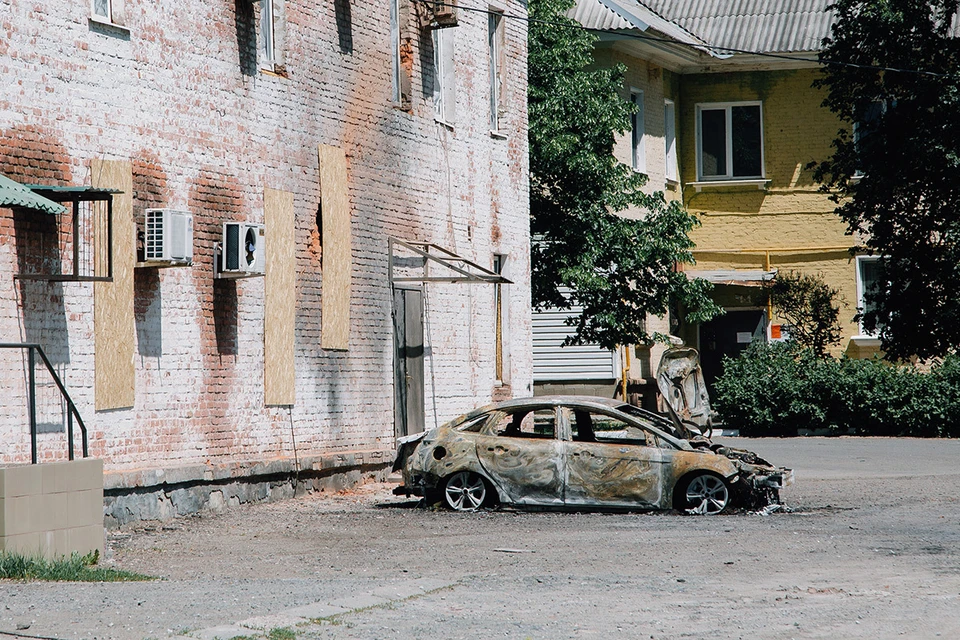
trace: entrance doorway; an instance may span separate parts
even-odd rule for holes
[[[399,437],[421,432],[425,427],[424,379],[424,352],[423,291],[418,287],[394,287],[393,306],[394,343],[395,435]]]
[[[755,340],[766,341],[766,313],[762,310],[729,310],[723,315],[699,326],[699,345],[701,368],[709,391],[712,397],[714,381],[722,374],[722,361],[724,356],[736,357],[748,347]]]

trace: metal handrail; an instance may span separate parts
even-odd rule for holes
[[[73,421],[75,417],[82,434],[82,454],[84,458],[88,457],[88,437],[87,430],[77,410],[64,385],[40,345],[35,343],[0,343],[0,349],[26,349],[28,353],[29,383],[29,400],[31,443],[31,464],[37,464],[37,433],[36,402],[35,355],[39,355],[67,404],[67,428],[68,454],[69,460],[74,460],[74,434]]]

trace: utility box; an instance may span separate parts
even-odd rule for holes
[[[74,553],[84,555],[94,551],[104,552],[103,495],[103,461],[92,457],[70,461],[0,467],[0,552],[51,559],[69,556]]]

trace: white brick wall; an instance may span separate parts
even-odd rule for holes
[[[457,29],[457,125],[451,130],[434,123],[430,76],[429,32],[413,30],[412,104],[409,113],[390,104],[389,7],[385,0],[353,2],[349,21],[335,15],[334,3],[286,0],[285,78],[261,73],[243,74],[235,2],[196,0],[172,3],[126,0],[126,32],[89,24],[88,0],[0,1],[0,76],[11,81],[0,83],[0,171],[22,181],[89,186],[91,158],[131,160],[134,166],[134,211],[159,205],[193,210],[196,222],[194,266],[188,269],[137,270],[135,280],[136,406],[130,410],[94,412],[93,285],[18,282],[18,236],[11,210],[0,209],[0,341],[36,340],[48,348],[91,431],[91,454],[105,458],[107,471],[291,456],[291,420],[300,454],[393,446],[392,330],[386,253],[388,236],[434,242],[487,266],[495,252],[510,255],[510,324],[513,395],[531,392],[526,114],[526,25],[520,20],[507,20],[507,140],[494,139],[488,132],[487,17],[462,11]],[[294,192],[297,241],[296,406],[291,410],[263,407],[263,279],[213,284],[212,247],[223,219],[263,220],[263,186]],[[429,323],[438,416],[440,422],[490,399],[494,391],[493,286],[429,284]],[[319,349],[321,277],[316,220],[319,197],[316,150],[319,143],[341,146],[347,153],[353,223],[353,279],[351,347],[346,353]],[[29,458],[21,358],[0,353],[0,405],[0,463]],[[41,435],[41,456],[60,457],[62,435]],[[425,367],[428,427],[434,421],[429,358]],[[511,0],[508,12],[523,14],[524,4]]]

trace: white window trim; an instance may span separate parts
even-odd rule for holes
[[[880,258],[876,256],[856,256],[855,261],[856,272],[857,312],[860,313],[865,309],[865,300],[864,302],[865,290],[862,275],[862,269],[861,265],[865,262],[877,262]],[[859,334],[852,338],[861,340],[868,339],[878,339],[876,333],[872,334],[865,331],[861,319],[858,323],[858,328]]]
[[[96,13],[95,8],[95,0],[90,0],[90,11],[89,22],[107,26],[129,32],[129,30],[124,24],[125,21],[123,17],[124,11],[124,0],[106,0],[107,4],[107,16],[103,16]]]
[[[638,111],[631,116],[631,165],[634,171],[640,173],[647,173],[645,148],[647,136],[646,132],[644,91],[631,86],[630,91],[630,100],[632,104],[637,105]]]
[[[451,128],[454,126],[456,103],[455,68],[455,45],[453,29],[434,29],[432,33],[434,53],[434,89],[433,93],[434,107],[434,119],[439,123]]]
[[[677,152],[676,104],[673,100],[664,99],[664,132],[665,154],[665,181],[668,185],[673,184],[677,184],[679,180],[679,170]],[[670,113],[669,123],[673,126],[668,128],[668,109]],[[672,138],[667,134],[672,131]]]
[[[261,53],[263,54],[262,67],[272,70],[278,58],[277,53],[276,31],[275,27],[276,19],[276,8],[274,0],[262,0],[261,5],[261,18],[260,22],[261,32]]]
[[[764,126],[763,106],[761,101],[738,101],[734,102],[698,103],[695,110],[696,154],[697,183],[716,182],[737,182],[753,184],[765,179]],[[757,176],[733,176],[732,117],[732,107],[758,106],[760,110],[760,154],[761,174]],[[706,110],[714,110],[723,108],[726,112],[726,160],[727,174],[723,176],[704,176],[702,172],[702,126],[701,111]]]
[[[488,51],[490,59],[489,95],[490,107],[490,130],[492,135],[496,136],[500,133],[502,123],[501,111],[503,107],[503,87],[505,79],[503,66],[505,62],[502,49],[504,44],[505,19],[503,10],[490,5],[488,17]]]
[[[390,13],[391,79],[392,83],[391,94],[391,100],[395,106],[399,106],[402,101],[400,49],[400,15],[399,0],[390,0]]]

